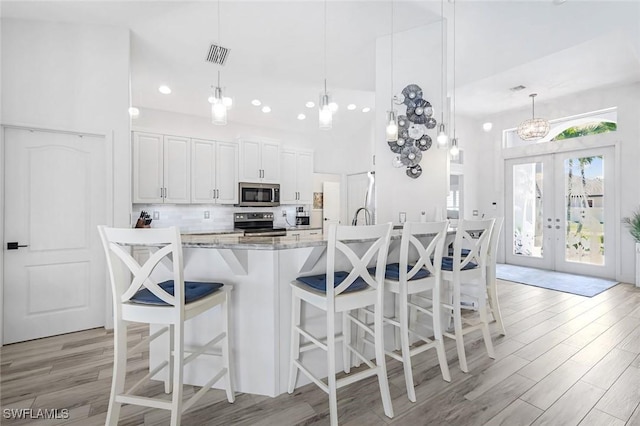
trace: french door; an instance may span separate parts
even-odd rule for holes
[[[566,152],[513,159],[505,161],[505,180],[507,200],[506,223],[506,263],[564,272],[609,278],[615,278],[615,234],[614,147],[593,149]]]

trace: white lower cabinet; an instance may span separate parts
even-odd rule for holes
[[[281,177],[280,200],[281,204],[312,204],[313,194],[313,152],[305,150],[282,149],[280,160],[281,167],[280,176]]]
[[[192,139],[191,180],[191,203],[223,204],[238,204],[238,144],[230,142],[220,142],[196,139]]]
[[[287,230],[287,236],[299,236],[297,237],[303,236],[322,235],[322,229],[306,229],[302,230]]]

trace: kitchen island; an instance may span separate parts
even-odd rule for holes
[[[321,235],[310,235],[275,237],[249,237],[219,234],[192,234],[182,236],[185,280],[222,282],[233,286],[231,309],[231,337],[232,359],[235,369],[234,379],[237,391],[274,397],[287,390],[289,352],[291,295],[289,283],[299,276],[325,273],[327,240]],[[185,345],[203,343],[219,332],[220,312],[214,309],[185,323]],[[202,386],[208,375],[201,372],[213,369],[218,361],[217,357],[200,357],[185,367],[184,383]],[[303,321],[310,326],[313,333],[319,336],[326,335],[324,314],[306,308],[303,312]],[[326,356],[321,350],[304,353],[313,372],[321,377],[326,376]],[[157,340],[151,346],[150,361],[151,369],[166,357],[166,341]],[[398,257],[400,233],[394,230],[392,245],[389,252],[390,260]],[[351,241],[355,251],[366,250],[368,243],[364,241]],[[299,375],[298,386],[308,382],[304,375]],[[337,370],[342,370],[341,356],[337,356]],[[224,388],[224,382],[219,382],[214,387]]]

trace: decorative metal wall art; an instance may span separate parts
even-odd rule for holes
[[[422,169],[419,164],[423,153],[432,147],[432,140],[426,131],[436,127],[437,123],[433,116],[433,108],[429,102],[423,98],[423,91],[417,84],[408,84],[401,93],[395,96],[394,102],[398,105],[403,105],[407,108],[405,115],[398,115],[398,139],[394,142],[388,142],[390,150],[396,154],[392,162],[394,167],[406,167],[406,175],[414,179],[422,175]]]

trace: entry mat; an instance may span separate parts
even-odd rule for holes
[[[618,284],[618,282],[600,278],[577,275],[537,269],[505,264],[496,264],[496,277],[500,279],[544,288],[588,297],[592,297]]]

